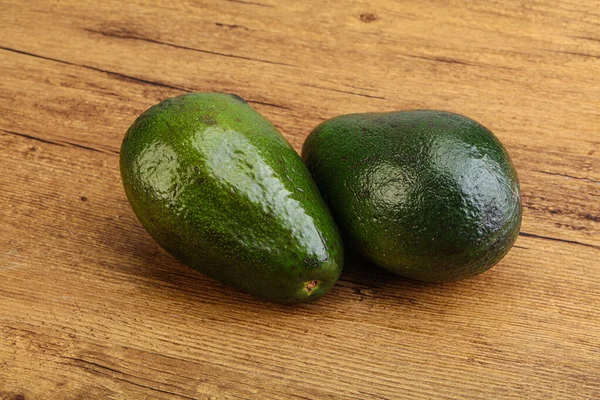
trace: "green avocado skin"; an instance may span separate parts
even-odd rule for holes
[[[218,93],[193,93],[165,100],[144,112],[129,129],[123,141],[120,154],[120,169],[125,192],[133,210],[143,226],[158,243],[178,259],[195,269],[224,283],[261,298],[280,303],[299,303],[317,299],[332,287],[341,273],[343,261],[343,249],[339,233],[331,215],[302,160],[276,128],[238,96]]]
[[[520,191],[516,172],[505,149],[491,131],[467,117],[443,111],[418,110],[409,111],[344,115],[326,121],[312,131],[303,146],[302,157],[339,225],[346,244],[353,246],[374,263],[402,276],[423,281],[453,281],[482,273],[500,261],[513,245],[519,233],[522,215]]]

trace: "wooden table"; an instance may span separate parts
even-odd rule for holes
[[[216,1],[2,1],[0,18],[0,399],[600,399],[600,8],[597,0],[545,1],[318,1],[238,0]],[[189,269],[164,252],[139,225],[125,197],[118,172],[119,145],[126,130],[140,112],[163,99],[191,91],[237,92],[278,127],[298,150],[310,129],[325,119],[344,113],[429,108],[449,110],[470,116],[492,129],[507,147],[520,175],[524,205],[522,233],[514,248],[496,268],[474,279],[448,284],[426,284],[404,280],[356,260],[350,260],[339,283],[317,303],[289,308],[253,299]]]

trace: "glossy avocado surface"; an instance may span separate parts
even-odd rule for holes
[[[303,146],[302,157],[335,217],[348,245],[354,246],[371,261],[401,276],[424,281],[452,281],[476,275],[492,267],[508,252],[518,236],[522,216],[519,184],[516,172],[505,149],[491,131],[467,117],[443,111],[419,110],[413,111],[343,115],[326,121],[313,130]]]
[[[165,100],[144,112],[128,130],[121,147],[120,166],[123,183],[128,200],[141,223],[154,239],[170,253],[188,265],[222,282],[261,298],[281,303],[298,303],[317,299],[332,287],[340,275],[343,261],[343,249],[337,228],[310,175],[299,156],[275,127],[238,96],[218,93],[193,93]]]

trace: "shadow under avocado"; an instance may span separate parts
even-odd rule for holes
[[[337,285],[341,285],[350,288],[358,297],[359,301],[363,301],[368,297],[374,300],[385,302],[399,306],[410,306],[422,301],[426,302],[433,297],[446,296],[456,297],[457,292],[477,283],[472,280],[481,279],[477,277],[461,281],[447,282],[429,282],[419,281],[399,276],[369,261],[354,249],[350,248],[345,250],[345,259],[344,270]],[[450,303],[446,306],[453,307]]]

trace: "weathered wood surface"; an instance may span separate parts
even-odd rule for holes
[[[596,0],[471,2],[358,0],[342,2],[257,0],[120,2],[112,1],[1,1],[0,19],[0,399],[52,399],[590,399],[600,399],[600,9]],[[188,91],[221,91],[238,93],[279,127],[298,150],[307,133],[324,119],[343,113],[436,107],[469,115],[490,127],[507,146],[520,174],[525,209],[521,237],[509,255],[489,273],[466,281],[440,285],[406,281],[351,261],[338,285],[318,303],[296,307],[274,306],[229,289],[183,266],[159,248],[137,222],[125,198],[118,173],[118,149],[125,130],[142,110],[161,100]]]

